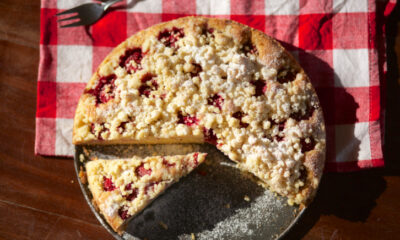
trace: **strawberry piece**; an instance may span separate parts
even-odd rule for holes
[[[111,179],[112,178],[108,178],[104,176],[103,177],[103,187],[104,191],[112,191],[116,189],[116,188],[113,183]]]
[[[208,98],[208,100],[207,100],[209,105],[212,105],[218,107],[221,111],[222,107],[222,103],[223,105],[224,99],[218,94],[214,94],[214,95]]]
[[[124,189],[127,191],[132,190],[132,183],[130,183],[126,185]]]
[[[196,76],[199,76],[199,74],[202,70],[202,69],[201,65],[196,63],[192,63],[193,67],[194,65],[194,70],[190,73],[192,78]]]
[[[196,154],[195,152],[193,156],[195,165],[196,167],[198,164],[198,157],[199,153],[196,152]]]
[[[278,129],[279,131],[283,131],[285,127],[286,121],[287,120],[280,121],[282,122],[278,122],[275,120],[268,120],[270,121],[272,126],[274,125],[278,125]]]
[[[244,113],[240,111],[236,112],[231,116],[239,120],[241,122],[239,123],[241,128],[246,128],[250,125],[247,123],[242,122],[242,119],[244,115]]]
[[[149,86],[141,85],[143,86],[140,86],[138,90],[140,95],[146,95],[144,96],[149,97],[152,90],[153,89]]]
[[[313,139],[315,138],[309,137],[310,142],[307,142],[305,138],[301,138],[300,140],[301,148],[301,152],[303,153],[313,150],[316,144],[315,140]]]
[[[104,76],[99,79],[97,84],[94,89],[85,90],[84,94],[85,93],[87,93],[92,95],[96,97],[96,105],[97,105],[101,103],[105,103],[114,98],[114,89],[116,88],[115,83],[114,83],[117,77],[115,74],[112,74],[108,76]]]
[[[141,80],[142,84],[139,88],[138,90],[140,95],[144,95],[147,97],[149,97],[151,92],[158,89],[158,84],[156,80],[154,79],[154,75],[153,75],[150,73],[146,73],[146,74],[142,76]]]
[[[124,206],[122,207],[118,210],[118,214],[122,220],[125,220],[129,218],[130,216],[128,213],[128,211]]]
[[[278,74],[278,76],[277,81],[282,84],[285,83],[287,83],[295,80],[297,73],[292,71],[287,71],[285,75],[282,74]]]
[[[284,137],[277,135],[273,138],[278,142],[279,142],[283,140],[284,138]]]
[[[146,175],[150,175],[152,172],[152,170],[150,169],[145,169],[144,164],[143,162],[139,167],[138,166],[135,172],[136,172],[136,176],[137,175],[140,177],[142,177]]]
[[[286,121],[282,122],[278,124],[278,129],[279,131],[283,131],[285,126]]]
[[[215,145],[217,145],[217,138],[215,134],[212,129],[203,128],[204,140],[205,142]]]
[[[154,75],[150,73],[147,73],[143,75],[141,79],[141,82],[144,83],[145,83],[152,80],[154,76]]]
[[[246,55],[251,55],[249,54],[255,55],[259,52],[258,51],[256,47],[257,46],[255,46],[249,41],[247,42],[242,46],[241,51]]]
[[[169,163],[164,157],[163,159],[163,163],[162,161],[163,165],[164,165],[168,167],[172,167],[176,165],[175,163]]]
[[[165,46],[170,47],[175,47],[175,43],[181,38],[185,36],[184,33],[183,28],[178,28],[174,27],[170,30],[166,29],[160,32],[158,36],[158,40],[162,42]]]
[[[208,28],[208,26],[205,26],[202,30],[202,35],[205,35],[210,34],[213,38],[214,34],[213,36],[214,28]]]
[[[132,49],[127,49],[129,50],[125,51],[125,54],[120,57],[120,61],[119,66],[120,66],[127,69],[127,72],[130,74],[135,72],[138,70],[142,69],[141,65],[140,64],[145,54],[146,53],[143,53],[141,48],[134,48]],[[134,67],[130,64],[131,61],[133,61],[138,65]]]
[[[183,116],[182,112],[178,112],[178,123],[187,125],[188,126],[198,125],[199,121],[199,119],[198,119],[194,116],[186,115],[188,116]]]
[[[125,131],[126,125],[128,122],[129,121],[123,121],[125,122],[121,122],[117,128],[117,131],[121,134]]]
[[[147,194],[149,190],[154,191],[155,184],[156,185],[160,182],[153,182],[149,184],[144,188],[145,195],[146,194]]]
[[[283,131],[285,127],[286,121],[287,120],[280,121],[282,122],[278,122],[275,120],[270,120],[272,119],[268,120],[271,122],[271,127],[275,125],[278,125],[278,128],[279,132]],[[274,139],[278,142],[282,141],[284,138],[284,136],[276,135],[272,138],[271,136],[266,136],[267,138],[271,140]]]
[[[126,196],[125,197],[127,201],[132,201],[136,198],[137,198],[138,193],[138,189],[136,188],[132,190],[132,193]]]
[[[96,135],[96,133],[95,129],[96,125],[95,123],[91,123],[91,133],[96,136],[98,140],[105,140],[102,137],[102,133],[108,131],[109,131],[109,129],[105,127],[105,123],[101,123],[99,124],[101,129],[100,130]]]
[[[266,93],[267,88],[266,81],[262,80],[255,80],[257,81],[253,81],[249,82],[254,86],[255,86],[255,95],[253,95],[257,97],[263,95],[264,95],[265,91]]]
[[[297,121],[306,120],[312,117],[313,113],[314,113],[315,109],[314,107],[307,107],[307,108],[304,114],[300,111],[291,113],[290,116],[290,118],[297,120]]]

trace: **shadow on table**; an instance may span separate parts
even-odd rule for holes
[[[387,51],[386,49],[388,71],[386,77],[386,99],[385,132],[385,142],[384,146],[385,168],[383,174],[391,176],[400,176],[400,164],[398,151],[400,144],[400,96],[399,63],[396,56],[396,36],[399,35],[399,31],[398,24],[400,24],[400,4],[397,4],[391,15],[389,16],[386,27],[387,38],[386,39]],[[398,54],[400,60],[400,46],[397,47]],[[384,92],[380,95],[385,96]]]
[[[400,21],[400,8],[398,4],[387,21],[386,29],[387,37],[386,41],[387,47],[387,54],[388,70],[386,78],[386,84],[382,83],[383,88],[386,92],[381,92],[381,96],[386,96],[385,140],[384,148],[385,168],[381,169],[376,169],[350,173],[326,173],[322,179],[319,191],[313,202],[308,208],[298,222],[283,239],[299,239],[305,236],[310,229],[315,225],[321,215],[333,215],[351,221],[366,221],[369,216],[371,211],[376,205],[376,200],[383,192],[386,188],[386,182],[382,176],[400,176],[400,161],[398,161],[398,155],[397,150],[400,145],[400,130],[399,126],[400,120],[400,91],[398,79],[399,75],[398,63],[396,58],[395,45],[395,40],[398,33],[397,25]],[[377,44],[382,46],[381,42]],[[379,60],[382,61],[381,55]]]
[[[318,194],[311,205],[308,208],[298,222],[285,237],[284,239],[299,239],[305,235],[315,224],[319,219],[321,215],[334,215],[337,217],[356,222],[361,221],[366,221],[371,211],[376,205],[376,200],[382,193],[386,187],[386,183],[382,176],[375,171],[363,171],[355,173],[328,173],[323,177]]]

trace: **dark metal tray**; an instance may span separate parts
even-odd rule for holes
[[[96,211],[92,203],[92,197],[87,185],[82,183],[78,176],[78,180],[84,196],[92,211],[103,226],[117,239],[192,239],[192,233],[196,239],[227,239],[231,240],[240,239],[280,239],[293,226],[305,210],[294,206],[288,206],[286,198],[279,197],[261,187],[247,176],[238,170],[230,160],[213,146],[206,144],[174,144],[172,145],[103,145],[75,146],[75,152],[74,163],[77,177],[81,166],[84,170],[84,163],[94,156],[105,158],[127,158],[133,155],[145,156],[162,154],[163,155],[185,154],[195,151],[208,152],[207,160],[193,172],[168,189],[164,194],[160,196],[149,206],[129,223],[125,233],[121,236],[115,233],[100,214]]]

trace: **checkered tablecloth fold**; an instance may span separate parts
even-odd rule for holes
[[[71,28],[58,28],[55,13],[89,1],[81,0],[42,0],[41,15],[40,61],[38,79],[35,154],[53,156],[72,156],[74,147],[71,143],[73,118],[76,105],[83,90],[92,73],[111,49],[138,31],[158,23],[189,15],[197,15],[235,20],[260,30],[278,39],[298,60],[310,77],[316,89],[323,107],[327,130],[327,161],[326,170],[331,171],[349,171],[366,168],[384,166],[382,147],[384,102],[382,96],[386,72],[384,23],[396,4],[395,0],[385,1],[363,0],[255,0],[251,1],[233,0],[149,0],[139,1],[127,0],[119,5],[118,9],[108,13],[99,21],[88,29],[83,27]]]

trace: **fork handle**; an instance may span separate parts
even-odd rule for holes
[[[100,4],[104,7],[103,8],[105,12],[109,7],[118,2],[120,2],[123,0],[110,0],[106,2],[103,2]]]

